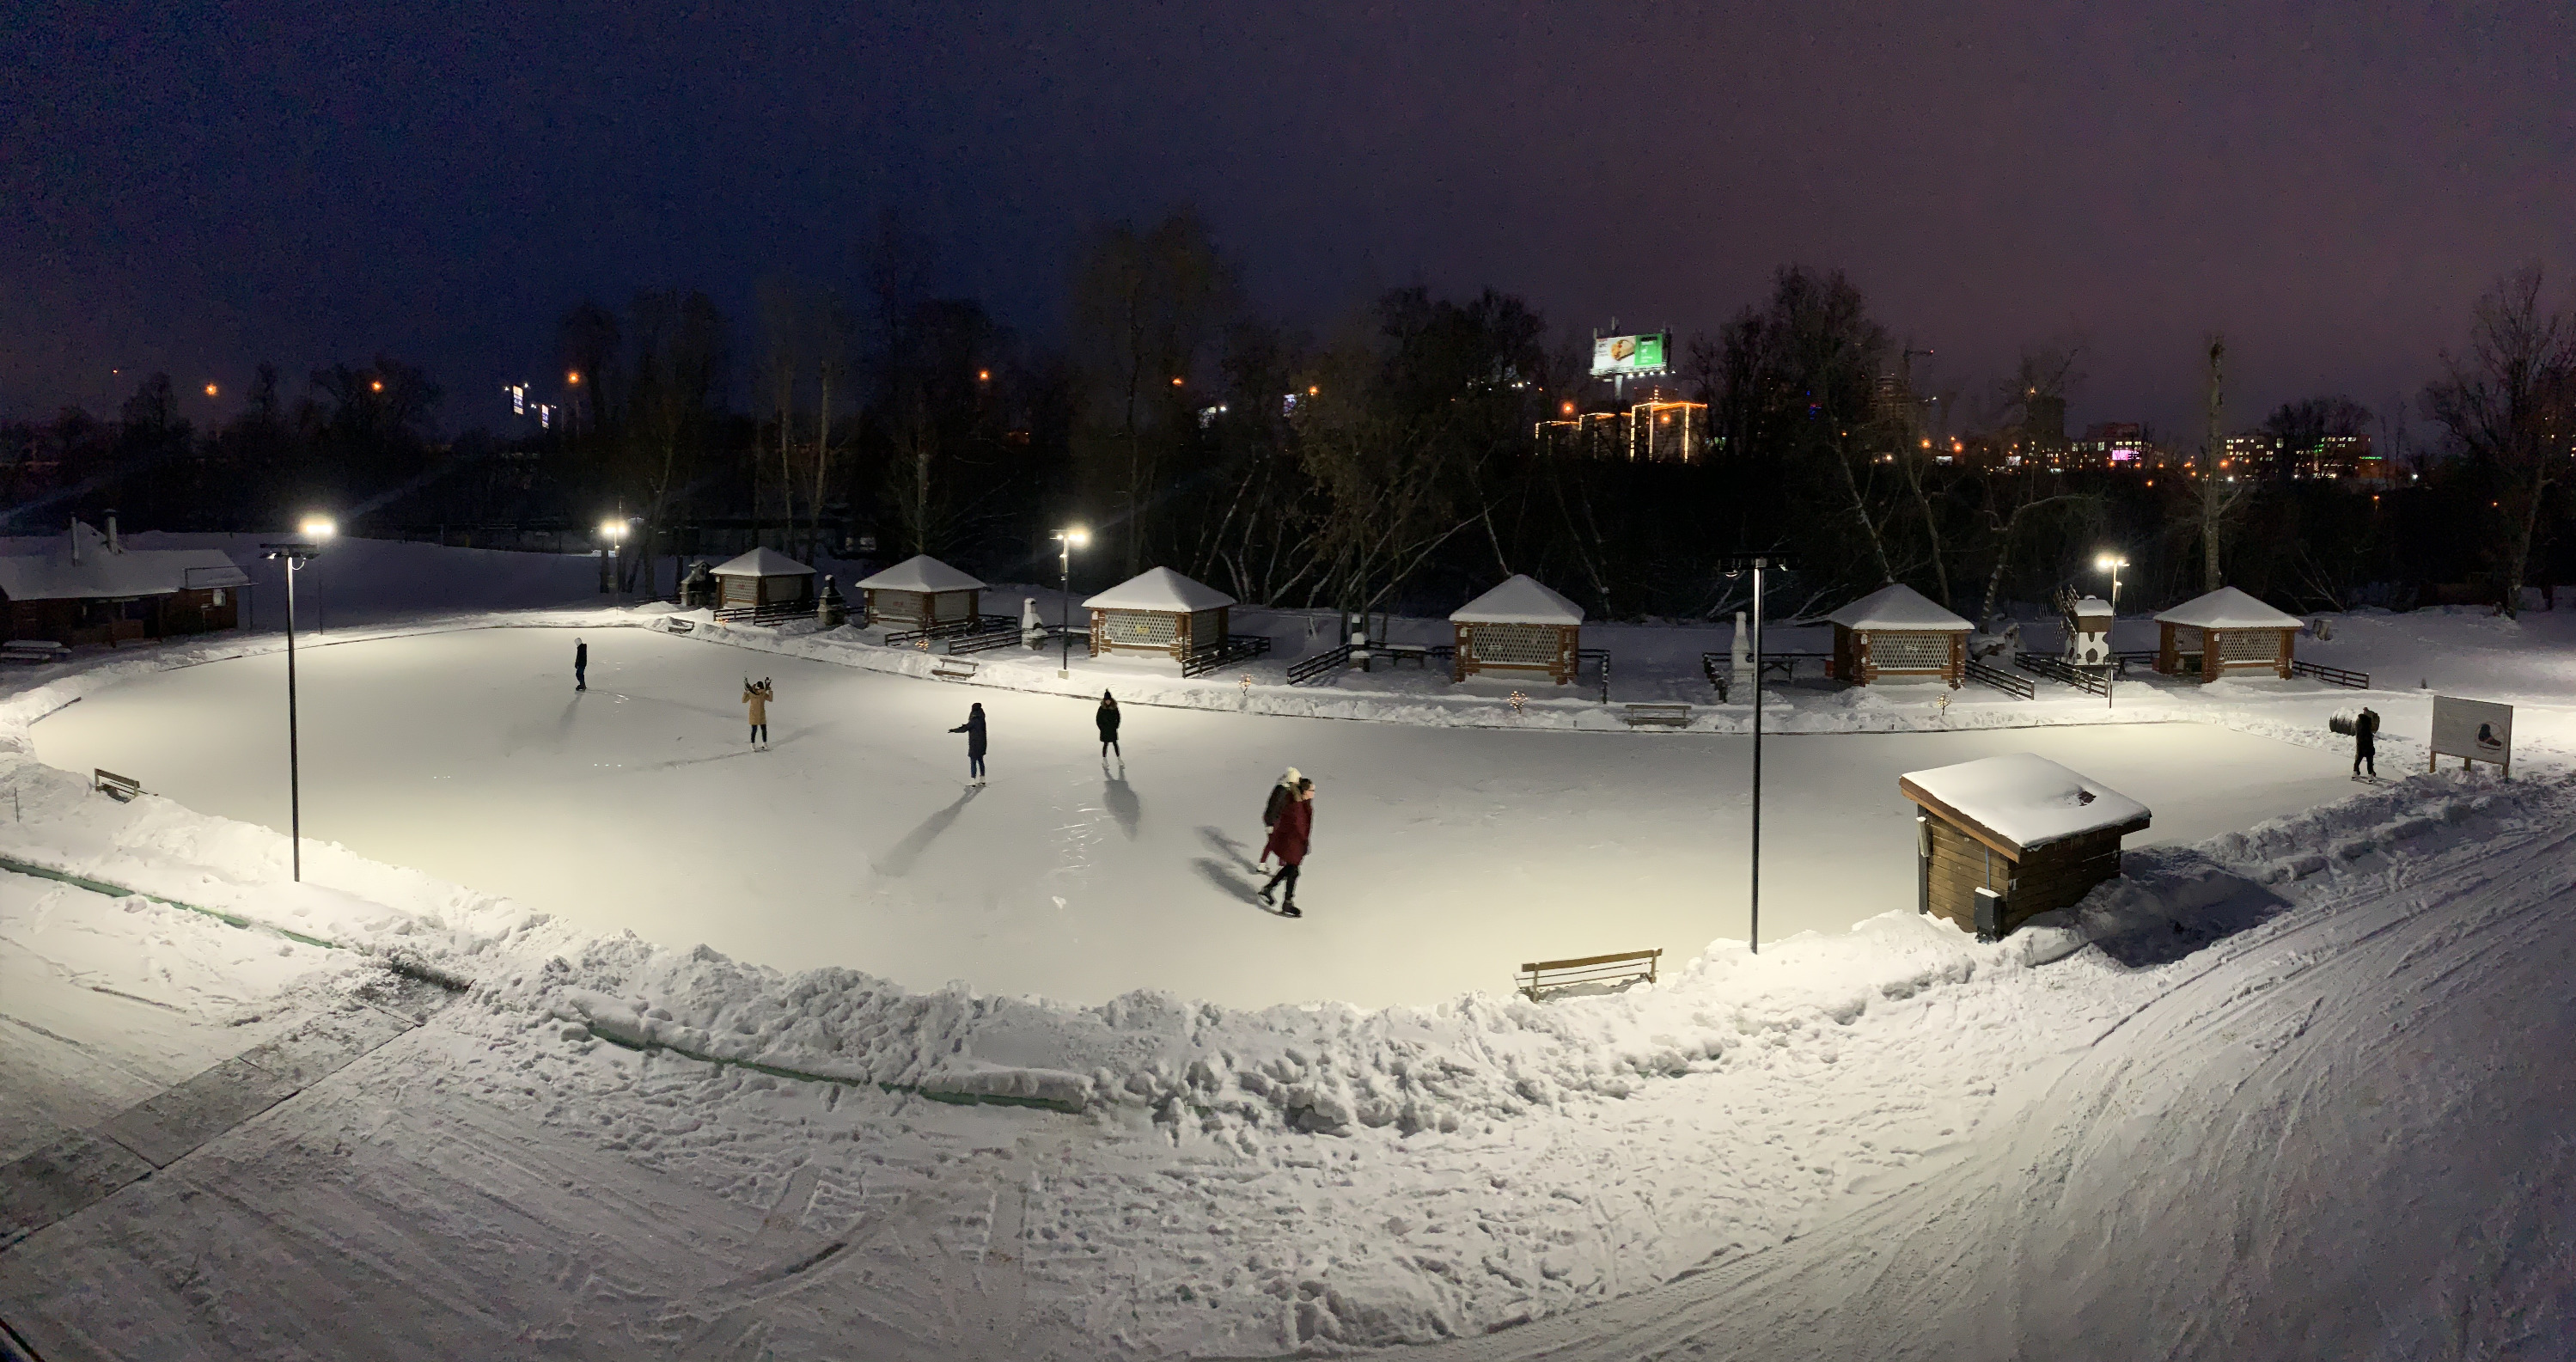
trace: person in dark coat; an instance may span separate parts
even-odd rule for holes
[[[577,638],[574,666],[577,691],[586,691],[586,670],[588,653],[586,641]]]
[[[985,783],[985,757],[987,750],[987,736],[986,717],[982,706],[979,702],[971,705],[970,714],[965,723],[948,731],[955,733],[965,733],[968,738],[968,751],[972,784],[981,785]]]
[[[1301,778],[1292,796],[1274,823],[1260,858],[1264,862],[1274,853],[1280,858],[1281,868],[1259,893],[1264,905],[1270,904],[1274,892],[1285,889],[1280,911],[1283,916],[1301,918],[1302,914],[1295,904],[1294,897],[1301,866],[1309,847],[1313,814],[1313,781]]]
[[[2353,774],[2359,777],[2367,767],[2368,775],[2375,779],[2375,735],[2381,721],[2375,712],[2365,706],[2354,720],[2355,751]]]
[[[1096,724],[1102,747],[1104,761],[1111,751],[1116,750],[1123,764],[1123,750],[1119,746],[1118,736],[1121,719],[1119,707],[1111,694],[1105,690],[1096,714]]]

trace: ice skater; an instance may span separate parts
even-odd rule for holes
[[[2364,707],[2354,719],[2353,728],[2355,743],[2353,774],[2356,778],[2362,778],[2366,768],[2370,779],[2375,780],[2375,736],[2381,720],[2374,710]]]
[[[1116,751],[1123,767],[1123,749],[1119,747],[1120,710],[1111,693],[1104,690],[1096,715],[1096,726],[1102,746],[1101,753],[1105,765],[1110,752]]]
[[[577,692],[586,691],[586,672],[588,653],[586,642],[577,637],[574,664]]]
[[[981,703],[971,704],[969,715],[965,723],[948,731],[967,734],[971,784],[979,787],[985,784],[985,758],[988,740],[985,714]]]
[[[1270,834],[1259,859],[1263,863],[1276,853],[1282,866],[1259,893],[1260,901],[1268,907],[1275,891],[1285,891],[1278,911],[1284,917],[1303,917],[1294,900],[1302,862],[1308,850],[1312,824],[1313,781],[1300,778],[1271,826]]]
[[[746,705],[750,732],[749,740],[755,750],[767,750],[769,736],[766,714],[767,703],[774,697],[772,682],[768,677],[754,684],[746,678],[744,682],[743,701]]]

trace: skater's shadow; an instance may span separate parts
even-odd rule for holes
[[[982,786],[968,786],[954,802],[933,814],[886,853],[874,866],[878,873],[890,877],[901,877],[909,874],[928,847],[954,823],[966,807],[982,790]]]
[[[537,723],[515,725],[505,733],[506,750],[541,747],[546,750],[559,752],[566,749],[581,701],[576,695],[551,724]]]
[[[1123,776],[1109,778],[1105,784],[1104,799],[1106,806],[1131,842],[1138,837],[1141,820],[1141,804],[1138,797]]]
[[[1254,862],[1242,854],[1242,844],[1229,837],[1219,828],[1212,826],[1202,826],[1198,830],[1202,840],[1213,849],[1225,855],[1235,867],[1248,874],[1260,875],[1260,869]]]
[[[746,746],[701,757],[676,759],[639,768],[646,770],[666,770],[718,761],[737,759],[756,754],[757,749]]]
[[[1194,867],[1211,885],[1242,903],[1259,908],[1258,887],[1240,877],[1235,866],[1203,857],[1193,861]]]

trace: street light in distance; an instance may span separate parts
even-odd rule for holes
[[[1059,679],[1069,679],[1070,615],[1069,563],[1071,550],[1088,546],[1090,537],[1086,529],[1074,527],[1053,535],[1060,547],[1060,635],[1061,643]]]
[[[296,572],[321,552],[320,541],[332,532],[331,522],[326,518],[308,517],[305,522],[307,539],[262,545],[268,559],[283,562],[287,601],[287,689],[289,708],[290,768],[290,833],[292,877],[300,883],[300,766],[294,596]],[[322,533],[312,533],[317,524]]]
[[[2104,636],[2110,659],[2105,678],[2106,708],[2115,707],[2116,678],[2121,666],[2116,646],[2116,613],[2120,570],[2128,565],[2126,558],[2110,552],[2103,552],[2096,557],[2095,568],[2110,575],[2111,628]]]

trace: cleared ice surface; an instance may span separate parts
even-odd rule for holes
[[[496,629],[337,645],[300,652],[305,833],[606,930],[792,969],[845,964],[921,989],[961,979],[984,991],[1095,1002],[1145,986],[1239,1006],[1328,998],[1369,1006],[1506,990],[1520,961],[1653,946],[1685,959],[1716,938],[1745,936],[1746,741],[1701,735],[1460,730],[1129,707],[1124,775],[1102,769],[1088,701],[934,683],[624,629],[589,630],[591,692],[571,691],[572,629]],[[2341,756],[2204,725],[1780,737],[1765,744],[1764,938],[1841,929],[1913,901],[1911,807],[1896,791],[1898,773],[2022,750],[2060,761],[2157,810],[2155,829],[2132,845],[2193,841],[2350,793]],[[112,686],[35,726],[38,754],[67,770],[106,766],[202,811],[286,827],[283,657],[267,655],[161,673]],[[1296,923],[1252,904],[1262,795],[1288,764],[1319,779],[1318,818]],[[991,786],[967,790],[963,737],[946,733],[979,700],[992,720]],[[739,697],[743,675],[775,677],[771,751],[748,752]]]

